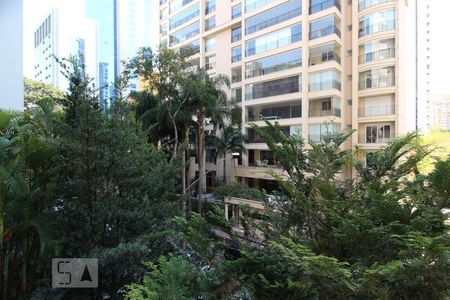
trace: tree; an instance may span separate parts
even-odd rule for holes
[[[202,212],[203,201],[202,196],[206,190],[205,152],[205,133],[206,119],[209,118],[213,122],[219,123],[224,121],[227,117],[231,116],[234,106],[232,102],[228,99],[227,95],[223,88],[229,88],[230,83],[228,77],[221,75],[217,75],[211,78],[204,70],[200,69],[197,72],[189,74],[189,79],[185,88],[186,92],[189,96],[189,103],[193,110],[193,116],[195,116],[197,132],[197,158],[199,169],[199,188],[198,193],[199,197],[198,206],[198,212]]]
[[[219,276],[222,286],[227,288],[227,295],[233,295],[238,290],[247,289],[257,299],[368,299],[409,299],[413,298],[444,299],[450,295],[450,290],[446,282],[450,274],[448,226],[444,223],[446,216],[441,213],[442,199],[448,186],[445,177],[436,182],[436,175],[426,176],[417,173],[417,164],[432,151],[418,144],[417,135],[411,134],[398,138],[374,154],[371,166],[365,167],[348,151],[344,151],[340,148],[352,131],[325,135],[320,143],[312,143],[306,148],[300,135],[285,136],[276,125],[267,122],[265,128],[253,126],[277,157],[290,180],[285,180],[272,172],[280,187],[276,203],[266,202],[267,215],[252,223],[253,227],[245,227],[246,237],[250,237],[257,231],[262,232],[264,240],[260,247],[242,242],[231,234],[230,238],[239,243],[240,256],[232,260],[217,259],[224,254],[208,253],[201,256],[211,258],[211,269],[223,271],[228,276]],[[341,178],[340,172],[349,162],[353,162],[358,176],[354,179]],[[199,240],[200,234],[191,234],[186,240],[197,249],[218,249],[212,246],[204,247]],[[446,163],[437,162],[436,174],[444,174]],[[232,284],[237,278],[242,283],[237,286]],[[219,237],[208,244],[220,243]],[[188,232],[196,227],[192,223]]]
[[[163,300],[167,299],[176,300],[190,300],[198,299],[205,294],[207,283],[207,275],[196,266],[180,256],[170,256],[167,258],[163,256],[158,259],[159,266],[152,263],[146,264],[150,272],[145,275],[142,284],[133,284],[128,286],[128,290],[125,299],[134,300]],[[201,299],[209,299],[203,297]]]
[[[25,108],[30,109],[37,104],[40,100],[45,100],[53,102],[55,104],[64,98],[64,92],[58,89],[52,85],[38,81],[32,80],[33,79],[24,78],[24,96]]]
[[[243,134],[241,129],[236,127],[232,125],[226,125],[223,129],[219,130],[218,135],[214,134],[215,133],[206,135],[206,147],[212,148],[215,152],[217,162],[217,157],[223,157],[224,161],[223,162],[224,167],[223,176],[224,183],[227,183],[226,164],[227,160],[227,154],[238,151],[245,152],[244,144],[247,140],[247,137]]]

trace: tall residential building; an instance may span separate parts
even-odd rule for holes
[[[231,79],[230,96],[235,98],[243,107],[243,129],[248,136],[247,152],[229,174],[233,174],[235,180],[270,191],[277,186],[265,170],[267,166],[282,174],[276,158],[261,139],[250,127],[251,122],[263,126],[266,120],[279,123],[286,136],[300,131],[306,140],[319,142],[325,132],[352,129],[358,130],[344,146],[349,149],[358,144],[367,153],[366,158],[370,164],[370,153],[395,138],[415,129],[415,50],[415,2],[405,0],[235,0],[231,1],[201,0],[160,0],[160,43],[173,48],[190,47],[196,51],[192,59],[211,74],[227,74]]]
[[[23,0],[0,0],[0,58],[0,89],[2,94],[0,100],[0,109],[20,111],[24,109],[24,94],[23,71]]]
[[[84,17],[84,9],[72,10],[76,6],[70,7],[55,7],[45,16],[34,32],[34,53],[35,51],[34,79],[51,84],[63,90],[68,89],[68,82],[63,73],[63,67],[53,58],[66,59],[72,56],[84,59],[88,75],[93,78],[95,86],[98,86],[98,59],[97,36],[97,23]]]

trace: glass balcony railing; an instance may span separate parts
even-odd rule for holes
[[[376,5],[389,2],[393,2],[395,0],[363,0],[359,1],[359,11],[361,11],[365,9],[373,6]]]
[[[327,81],[322,81],[313,83],[309,83],[309,91],[311,92],[327,90],[333,89],[341,90],[341,82],[340,82],[336,80],[325,80]]]
[[[395,77],[392,75],[387,75],[385,76],[380,76],[371,78],[367,78],[359,81],[359,90],[362,90],[374,88],[380,88],[394,86],[395,84]]]
[[[271,42],[254,47],[250,47],[246,49],[246,56],[249,56],[262,53],[268,51],[282,47],[289,45],[293,43],[301,41],[302,37],[302,36],[301,32],[300,34],[294,34],[289,37],[287,37],[275,40]]]
[[[382,135],[383,134],[377,135],[378,134],[368,135],[364,133],[358,135],[359,143],[362,144],[383,144],[388,143],[393,140],[393,133],[386,134]]]
[[[394,114],[395,109],[394,105],[379,105],[375,106],[361,107],[359,109],[359,117],[366,117],[385,116]]]
[[[330,35],[334,33],[340,37],[341,36],[341,32],[339,28],[336,26],[334,25],[326,27],[315,30],[314,30],[309,33],[309,39],[311,40],[326,36]]]
[[[252,26],[246,28],[246,34],[250,34],[255,32],[269,27],[280,23],[290,19],[294,17],[302,15],[301,14],[301,7],[299,8],[283,14],[261,22]]]
[[[309,10],[309,14],[313,14],[332,7],[335,6],[337,7],[339,11],[341,11],[341,7],[340,0],[328,0],[312,5],[310,5]]]
[[[384,49],[367,53],[363,54],[359,56],[359,64],[367,63],[372,61],[376,61],[393,58],[395,57],[395,49],[393,48],[387,48],[389,49]]]
[[[359,30],[359,37],[362,37],[371,34],[379,32],[387,31],[395,29],[395,20],[388,20],[390,21],[385,21],[383,22],[365,25],[361,26]]]
[[[341,57],[339,55],[332,51],[327,51],[319,54],[313,55],[310,56],[309,61],[309,65],[311,66],[315,65],[329,61],[335,61],[339,63],[340,65],[341,61]]]

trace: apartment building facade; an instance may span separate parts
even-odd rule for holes
[[[257,134],[250,128],[250,124],[265,125],[265,121],[277,122],[287,135],[301,132],[306,141],[319,142],[326,132],[353,129],[357,130],[344,147],[349,149],[358,144],[367,154],[370,161],[370,152],[378,149],[394,138],[415,129],[415,12],[414,1],[401,0],[253,0],[160,0],[160,44],[175,48],[191,47],[195,51],[192,60],[210,74],[225,74],[231,78],[230,96],[236,99],[242,106],[243,129],[249,138],[246,154],[232,164],[226,174],[232,174],[234,180],[271,191],[277,186],[266,171],[268,167],[282,174],[276,158]]]

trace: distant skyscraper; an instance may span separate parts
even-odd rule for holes
[[[116,62],[120,73],[123,71],[122,61],[129,59],[135,56],[139,48],[144,47],[149,47],[151,44],[151,2],[156,0],[117,0],[117,19],[118,53]],[[130,91],[137,90],[139,84],[137,79],[133,79],[130,83]]]
[[[2,95],[0,101],[0,109],[15,110],[23,110],[24,104],[23,71],[23,0],[0,0],[0,58],[0,88]]]
[[[35,71],[34,78],[40,81],[52,84],[57,87],[64,90],[68,88],[68,82],[62,73],[62,68],[54,58],[55,57],[61,60],[72,56],[83,57],[86,65],[86,71],[90,77],[94,78],[94,84],[98,87],[98,58],[97,35],[97,23],[76,12],[68,7],[64,8],[54,8],[49,12],[38,26],[34,34],[35,60]],[[77,23],[77,27],[72,25]]]
[[[99,86],[100,90],[99,94],[101,106],[103,107],[108,105],[114,89],[114,85],[115,77],[119,75],[119,71],[116,64],[117,56],[117,28],[116,8],[117,10],[116,0],[91,0],[86,2],[86,13],[87,17],[97,22],[98,27],[99,75]]]
[[[99,79],[100,89],[100,98],[102,105],[107,105],[114,94],[114,83],[115,79],[123,70],[122,61],[132,58],[140,47],[150,46],[151,34],[151,7],[151,0],[87,0],[86,15],[98,23],[99,35],[99,68],[100,74]],[[133,79],[130,83],[130,90],[136,90],[138,87],[138,81]]]

